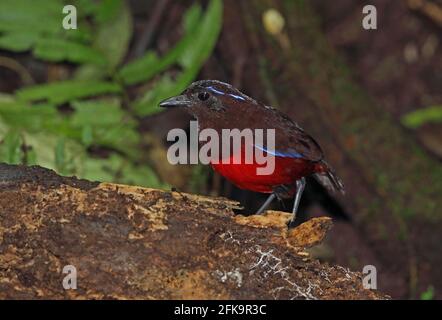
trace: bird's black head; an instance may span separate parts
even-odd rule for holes
[[[201,80],[193,83],[180,95],[166,99],[159,104],[160,107],[185,107],[186,110],[198,118],[201,116],[208,115],[218,116],[222,113],[229,113],[230,108],[237,108],[251,103],[256,104],[254,100],[244,94],[229,84],[215,80]]]

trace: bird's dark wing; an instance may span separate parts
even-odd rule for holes
[[[287,116],[279,111],[273,108],[264,106],[270,111],[266,113],[264,128],[274,128],[276,133],[275,150],[267,150],[270,149],[259,146],[257,147],[277,156],[296,158],[300,158],[311,161],[317,162],[323,160],[323,152],[318,143],[298,125]]]

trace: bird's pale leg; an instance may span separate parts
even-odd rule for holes
[[[262,214],[274,199],[276,196],[273,192],[267,199],[264,203],[258,210],[256,214],[258,215]]]
[[[290,222],[294,221],[296,218],[297,211],[298,209],[302,194],[304,190],[306,183],[306,182],[305,178],[301,178],[301,179],[296,181],[296,193],[292,212],[293,214],[291,219]]]

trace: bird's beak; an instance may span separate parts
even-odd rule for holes
[[[162,101],[159,104],[160,107],[170,108],[171,107],[183,107],[190,106],[191,102],[190,98],[189,100],[185,95],[180,95],[178,96],[172,97]]]

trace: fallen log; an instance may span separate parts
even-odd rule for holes
[[[286,224],[290,215],[283,212],[272,211],[263,216],[240,216],[233,213],[238,204],[230,200],[116,184],[94,182],[59,176],[53,171],[35,166],[31,167],[0,164],[0,299],[284,299],[380,299],[388,297],[374,290],[363,289],[362,274],[337,266],[331,266],[310,258],[304,249],[320,242],[332,224],[329,217],[316,218],[288,231]],[[72,278],[72,269],[76,272],[75,287]],[[67,287],[65,280],[69,275],[70,281]]]

